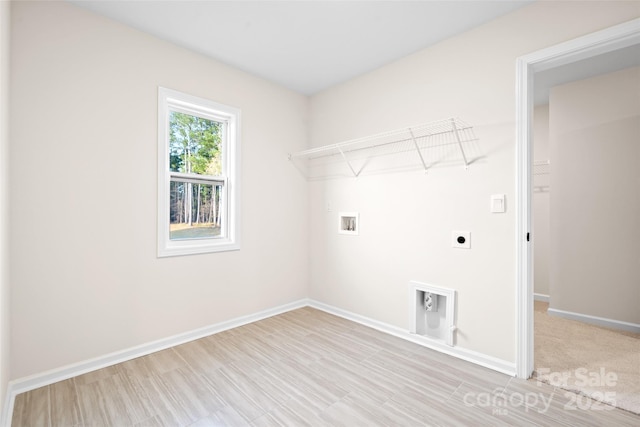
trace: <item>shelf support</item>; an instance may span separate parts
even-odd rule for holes
[[[415,137],[413,132],[411,128],[408,128],[410,135],[420,159],[424,169],[426,173],[428,169],[428,168],[418,145]]]
[[[352,172],[354,176],[355,177],[357,178],[358,177],[358,173],[356,173],[351,164],[344,153],[340,146],[335,147],[337,148],[340,153],[347,164],[349,168]]]
[[[462,145],[458,130],[455,121],[455,119],[451,119],[452,128],[454,132],[456,139],[462,155],[465,166],[465,169],[468,169],[468,162],[463,148]]]

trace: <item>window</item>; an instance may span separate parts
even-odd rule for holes
[[[239,249],[239,131],[240,111],[234,108],[164,88],[159,88],[158,99],[158,257],[233,250]]]

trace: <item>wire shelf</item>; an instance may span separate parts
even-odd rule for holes
[[[334,176],[351,176],[358,177],[366,169],[389,170],[404,170],[418,167],[426,171],[437,164],[452,163],[461,163],[466,169],[476,157],[477,147],[470,145],[477,141],[473,128],[459,119],[450,118],[416,126],[391,131],[289,154],[289,159],[310,179]],[[383,163],[375,158],[382,158],[392,159]]]
[[[545,160],[543,161],[534,161],[533,166],[533,175],[548,175],[550,172],[550,160]]]
[[[540,161],[533,161],[533,171],[534,183],[532,187],[534,193],[549,193],[550,191],[549,179],[550,171],[550,167],[551,163],[550,160],[544,160]]]

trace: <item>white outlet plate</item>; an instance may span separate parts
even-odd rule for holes
[[[458,231],[454,230],[452,233],[452,248],[471,249],[471,231]]]

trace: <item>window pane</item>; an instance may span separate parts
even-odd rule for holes
[[[169,139],[170,171],[176,172],[218,176],[222,174],[222,167],[221,158],[223,123],[175,111],[169,111]]]
[[[221,205],[223,184],[199,184],[172,180],[170,184],[170,240],[217,238],[221,236]]]

